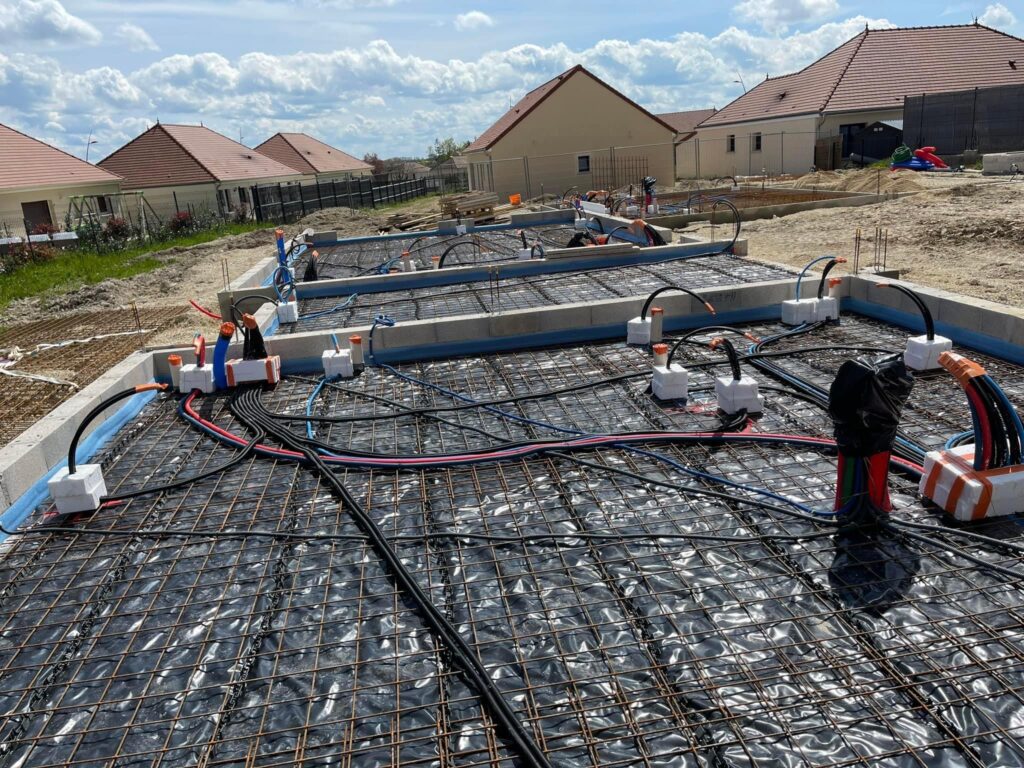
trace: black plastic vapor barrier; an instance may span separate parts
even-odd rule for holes
[[[915,478],[897,468],[891,473],[892,527],[857,533],[821,514],[832,508],[837,461],[829,449],[785,441],[651,442],[568,450],[446,468],[323,468],[248,453],[220,474],[206,474],[239,454],[180,419],[175,398],[159,398],[121,430],[99,455],[111,494],[198,477],[157,496],[140,496],[47,532],[48,502],[0,547],[0,766],[415,766],[508,768],[524,762],[477,686],[468,682],[454,648],[465,643],[516,721],[553,767],[1018,765],[1024,761],[1024,596],[1021,528],[1013,519],[953,527],[917,498]],[[719,430],[711,377],[729,371],[723,354],[684,344],[676,356],[691,372],[689,401],[656,402],[649,393],[650,354],[617,341],[401,365],[402,374],[489,404],[485,409],[380,368],[323,387],[310,405],[314,439],[342,451],[425,456],[485,450],[499,443],[566,439],[554,426],[592,434]],[[843,361],[867,348],[901,349],[907,334],[858,317],[766,346],[783,371],[826,388]],[[306,408],[318,379],[293,375],[233,415],[228,394],[197,398],[200,417],[247,440],[246,418],[271,426],[266,445],[304,445]],[[971,425],[963,393],[949,375],[917,376],[900,429],[932,447]],[[765,414],[742,428],[761,435],[831,436],[832,424],[820,403],[740,361],[763,386]],[[1018,406],[1024,401],[1024,370],[973,352]],[[436,635],[409,594],[424,596],[459,639]],[[765,322],[743,328],[763,339],[786,329]],[[404,570],[416,589],[398,588],[394,568]],[[386,541],[367,540],[373,525]],[[381,560],[382,543],[398,562]]]
[[[471,281],[454,286],[421,288],[377,294],[362,294],[342,310],[313,317],[308,316],[339,306],[345,299],[333,297],[300,300],[300,322],[281,326],[278,332],[289,333],[369,324],[377,313],[384,311],[398,322],[488,312],[507,311],[583,301],[593,301],[646,295],[657,288],[680,283],[697,290],[721,286],[781,279],[793,276],[783,269],[730,255],[717,255],[699,258],[674,260],[658,263],[524,277],[504,277],[499,274],[494,280]]]

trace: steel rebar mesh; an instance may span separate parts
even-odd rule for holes
[[[658,288],[675,283],[686,285],[697,290],[716,287],[786,278],[793,275],[780,268],[725,254],[696,259],[682,259],[645,265],[635,265],[547,275],[502,277],[500,271],[490,280],[471,281],[455,286],[420,288],[382,293],[360,294],[348,305],[346,297],[323,297],[299,300],[299,322],[282,326],[278,332],[291,333],[366,325],[380,312],[384,312],[399,322],[488,312],[507,311],[578,302],[595,301],[644,295]],[[337,311],[325,313],[342,304],[347,305]]]
[[[1021,720],[1024,664],[1020,582],[969,563],[957,549],[1020,570],[1018,554],[943,536],[946,546],[889,540],[856,550],[864,571],[882,563],[905,570],[856,582],[827,524],[760,507],[749,490],[718,499],[652,483],[721,489],[637,451],[608,447],[575,456],[548,455],[447,469],[340,471],[345,483],[390,537],[411,571],[479,655],[509,702],[557,766],[796,765],[1011,765],[1024,761]],[[42,537],[13,537],[3,545],[0,652],[0,765],[512,766],[517,763],[486,712],[385,574],[366,542],[271,539],[101,538],[55,533]],[[406,364],[400,371],[477,399],[501,398],[631,374],[597,386],[495,406],[521,417],[587,432],[713,429],[720,423],[708,385],[717,369],[692,368],[693,397],[685,404],[655,402],[646,391],[649,356],[617,342]],[[136,499],[74,523],[90,530],[260,530],[357,535],[348,514],[307,470],[293,464],[254,458],[174,493]],[[646,445],[660,456],[821,509],[831,506],[836,460],[824,453],[791,444]],[[111,490],[164,482],[215,467],[231,454],[177,418],[173,400],[153,403],[105,448],[101,458]],[[423,454],[478,449],[496,441],[457,424],[513,440],[552,437],[552,430],[475,408],[437,412],[456,426],[421,416],[314,425],[320,440],[366,450]],[[418,408],[457,405],[450,397],[375,369],[325,390],[312,406],[314,415],[382,415],[396,411],[380,397]],[[795,352],[776,363],[826,386],[846,344],[899,347],[905,334],[859,317],[768,348]],[[919,377],[907,411],[920,441],[933,446],[971,422],[951,377]],[[831,425],[820,408],[797,396],[766,388],[778,383],[743,366],[765,385],[766,407],[754,430],[827,436]],[[521,543],[429,538],[453,528],[464,534],[590,533],[715,534],[746,537],[742,541],[590,540]],[[315,379],[293,376],[262,397],[268,411],[303,415]],[[916,497],[914,482],[897,474],[891,478],[897,519],[938,520]],[[1024,379],[1018,366],[983,359],[1018,404]],[[222,427],[241,432],[221,395],[201,399],[200,410]],[[694,367],[721,354],[688,346],[680,360]],[[1005,522],[978,529],[1014,541],[1021,528]],[[879,586],[888,592],[882,607],[863,598]],[[781,328],[764,323],[751,329],[765,337]],[[926,419],[926,408],[942,403],[942,418]]]
[[[321,279],[345,278],[377,273],[389,263],[399,259],[406,250],[421,269],[431,267],[431,256],[441,256],[450,249],[444,264],[454,266],[515,260],[519,249],[523,248],[518,229],[509,228],[490,231],[473,231],[464,235],[450,234],[399,238],[395,237],[363,239],[356,242],[316,247],[319,257],[317,262]],[[564,247],[575,230],[572,224],[550,224],[522,228],[530,245],[538,241],[548,248]],[[296,274],[301,276],[314,248],[310,247],[295,260]]]

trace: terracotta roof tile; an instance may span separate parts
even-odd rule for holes
[[[126,188],[131,189],[213,182],[247,181],[279,177],[298,176],[296,171],[256,151],[202,126],[157,124],[100,162],[100,166],[124,177]]]
[[[707,109],[685,111],[657,114],[659,118],[668,124],[680,134],[689,134],[694,132],[697,125],[716,113],[715,108]]]
[[[905,96],[948,91],[976,87],[1024,83],[1024,64],[1014,69],[1007,62],[1014,60],[1024,63],[1024,41],[982,25],[972,25],[866,30],[799,72],[764,81],[702,123],[702,128],[751,120],[815,113],[842,112],[872,109],[900,109]]]
[[[303,133],[278,133],[256,147],[257,151],[301,173],[324,173],[372,171],[372,166],[340,150]]]
[[[118,182],[120,177],[9,127],[0,124],[0,190]]]
[[[469,152],[487,149],[519,122],[527,113],[540,103],[566,79],[583,67],[578,65],[530,91],[467,147],[466,151]]]

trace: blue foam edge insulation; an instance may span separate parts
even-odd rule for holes
[[[375,352],[375,358],[381,363],[401,363],[542,347],[563,344],[620,340],[625,344],[626,324],[620,322],[600,326],[517,335],[497,338],[492,337],[449,343],[403,347]],[[717,324],[726,324],[777,319],[779,311],[778,304],[722,313],[711,317],[707,315],[692,315],[664,319],[663,328],[672,331],[701,327],[709,324],[709,320]],[[282,361],[282,372],[288,374],[299,374],[322,370],[321,357]]]
[[[1024,348],[993,336],[965,329],[938,320],[934,323],[936,332],[952,340],[958,345],[982,352],[1015,364],[1024,365]],[[923,320],[919,314],[906,312],[863,300],[846,297],[841,302],[842,309],[855,312],[873,319],[879,320],[923,334],[925,328]]]
[[[130,398],[111,416],[98,425],[79,445],[76,455],[76,462],[84,463],[94,456],[124,425],[139,414],[145,406],[155,398],[157,391],[149,391],[137,394]],[[15,530],[25,521],[35,508],[47,498],[49,494],[47,483],[60,469],[67,466],[66,457],[51,469],[28,490],[0,515],[0,522],[6,530]],[[7,535],[0,536],[0,543],[6,539]]]
[[[501,277],[533,276],[544,274],[556,274],[602,267],[615,267],[629,265],[651,265],[665,262],[718,255],[718,251],[709,254],[705,243],[675,245],[670,253],[660,253],[653,256],[644,256],[645,251],[615,256],[576,257],[564,259],[509,262],[501,263]],[[420,287],[431,287],[489,280],[488,266],[457,272],[442,269],[383,276],[378,280],[369,281],[343,288],[317,283],[301,283],[297,285],[296,292],[297,299],[301,300],[331,296],[345,296],[354,293],[386,293]]]

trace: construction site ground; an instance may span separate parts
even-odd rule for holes
[[[873,264],[875,227],[888,232],[887,267],[896,268],[910,281],[1018,306],[1024,303],[1024,182],[970,175],[914,175],[869,169],[859,171],[819,173],[780,183],[802,189],[811,188],[916,193],[867,206],[818,210],[747,223],[743,228],[751,258],[798,266],[821,254],[837,254],[852,260],[856,230],[862,230],[861,268]],[[0,315],[0,349],[34,350],[41,344],[81,341],[70,346],[35,352],[11,369],[58,379],[58,383],[0,375],[0,399],[19,414],[0,431],[0,446],[68,397],[110,367],[141,346],[151,347],[188,344],[196,330],[214,338],[219,322],[192,309],[189,299],[213,309],[226,277],[233,280],[273,252],[273,227],[186,248],[173,248],[156,254],[166,265],[130,279],[105,281],[70,293],[41,296],[12,303]],[[340,237],[377,234],[393,213],[427,214],[438,209],[438,198],[429,197],[379,211],[340,208],[317,212],[285,228],[290,235],[308,227],[318,230],[335,230]],[[711,235],[708,224],[697,224],[681,231]],[[84,339],[113,333],[120,334],[90,341]]]
[[[898,269],[902,278],[916,283],[1015,306],[1024,305],[1024,181],[970,174],[918,174],[882,172],[882,191],[916,192],[866,206],[821,209],[744,223],[741,236],[748,239],[750,258],[801,267],[814,257],[830,254],[846,257],[852,265],[856,232],[861,229],[860,267],[870,266],[874,259],[876,226],[888,234],[886,267]],[[841,173],[817,173],[804,178],[803,189],[812,181],[823,188],[872,191],[877,175],[875,168]],[[703,222],[677,231],[709,235],[711,227]]]

